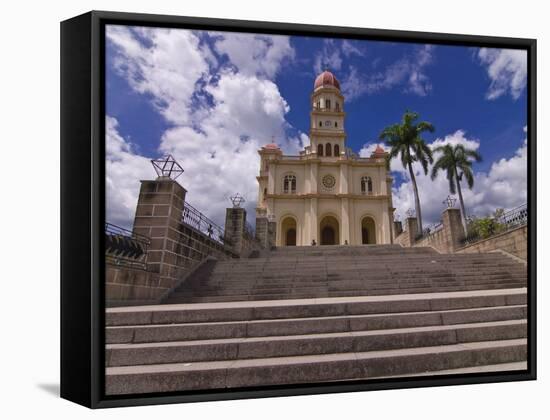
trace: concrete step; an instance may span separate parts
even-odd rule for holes
[[[129,326],[115,326],[106,328],[106,344],[135,343],[148,343],[174,341],[253,337],[265,337],[281,335],[290,336],[295,335],[378,330],[425,326],[452,325],[456,324],[526,319],[527,315],[525,305],[510,305],[497,307],[435,311],[395,313],[366,315],[348,315],[328,317],[320,317],[224,322],[191,323]]]
[[[318,283],[337,282],[347,281],[352,282],[360,282],[363,284],[393,284],[397,282],[436,281],[456,281],[471,282],[494,281],[502,280],[507,281],[511,280],[526,281],[527,277],[502,274],[462,276],[449,274],[450,275],[415,275],[377,277],[371,276],[363,276],[357,273],[345,273],[343,274],[334,274],[323,276],[292,276],[284,278],[261,277],[249,278],[225,278],[227,279],[213,278],[209,279],[201,284],[201,286],[216,287],[222,287],[243,286],[247,287],[256,286],[274,286],[293,287],[299,284],[306,286],[314,286]]]
[[[249,302],[157,305],[132,307],[107,308],[106,313],[106,325],[110,326],[205,322],[243,321],[255,319],[283,319],[313,317],[377,314],[404,312],[419,312],[435,310],[463,309],[495,306],[522,305],[526,304],[526,287],[515,289],[483,290],[436,293],[424,293],[381,296],[363,296],[308,299],[253,301]]]
[[[474,342],[427,347],[416,347],[392,350],[379,350],[363,352],[320,354],[300,356],[188,363],[172,363],[106,368],[106,394],[113,395],[133,393],[166,392],[287,384],[350,380],[405,375],[479,366],[526,361],[527,343],[525,339]]]
[[[383,290],[400,292],[404,289],[425,289],[429,291],[444,291],[451,288],[474,289],[505,288],[521,287],[526,285],[526,281],[518,279],[487,279],[483,278],[467,281],[460,279],[403,279],[396,281],[386,281],[374,282],[359,280],[339,280],[320,282],[322,281],[308,283],[298,282],[287,285],[283,283],[263,283],[251,284],[247,283],[219,284],[205,284],[198,288],[183,288],[176,290],[168,301],[188,296],[209,296],[242,295],[258,296],[263,295],[276,294],[281,296],[299,294],[310,294],[314,296],[319,293],[353,292],[358,296],[371,291]]]
[[[419,327],[385,330],[281,336],[200,340],[196,341],[177,341],[157,343],[123,344],[112,344],[106,346],[106,363],[108,367],[150,364],[195,362],[295,356],[318,354],[361,352],[425,346],[434,346],[473,342],[527,338],[527,320],[510,320],[484,323]]]

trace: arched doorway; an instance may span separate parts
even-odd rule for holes
[[[296,232],[297,234],[296,220],[291,217],[286,217],[281,224],[282,228],[282,244],[285,246],[296,246]]]
[[[376,233],[375,222],[371,217],[367,216],[362,219],[361,224],[361,232],[362,244],[376,244]]]
[[[336,218],[332,216],[326,216],[321,220],[320,227],[320,245],[335,245],[339,244],[339,224]]]

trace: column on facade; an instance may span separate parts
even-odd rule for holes
[[[381,202],[384,227],[384,242],[380,241],[378,243],[393,243],[392,233],[393,231],[391,209],[390,207],[387,207],[384,212],[384,208],[387,203],[385,200]]]
[[[317,229],[318,223],[318,213],[317,215],[318,199],[314,197],[310,199],[310,206],[309,210],[310,216],[310,221],[309,228],[310,230],[309,245],[314,238],[316,243],[320,245],[320,240],[317,236],[318,228]]]
[[[267,187],[268,191],[268,194],[275,194],[275,184],[276,180],[275,178],[276,176],[275,165],[273,161],[269,161],[268,174],[268,183]]]
[[[340,167],[340,177],[339,175],[340,180],[339,193],[342,194],[348,194],[349,189],[348,184],[348,165],[344,164],[341,164]]]
[[[341,224],[340,233],[341,237],[340,240],[340,244],[345,244],[347,240],[348,244],[352,243],[350,241],[351,237],[350,236],[350,231],[349,198],[341,198]]]
[[[318,169],[318,164],[313,162],[310,166],[310,171],[309,175],[310,181],[310,189],[309,193],[315,194],[317,193],[317,189]]]

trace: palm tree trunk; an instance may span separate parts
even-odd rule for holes
[[[415,201],[415,207],[417,222],[418,233],[419,235],[423,232],[421,211],[420,202],[416,180],[412,167],[411,163],[409,163],[408,166],[409,172],[413,186],[413,189]]]
[[[460,180],[458,176],[458,173],[455,166],[455,172],[457,188],[459,199],[461,211],[461,217],[464,230],[464,234],[467,235],[467,229],[466,216],[464,202],[461,189]]]

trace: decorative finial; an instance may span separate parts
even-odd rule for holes
[[[180,164],[175,160],[171,154],[170,154],[162,158],[150,160],[159,178],[160,177],[166,177],[174,180],[180,176],[184,171]]]
[[[244,197],[243,197],[238,193],[237,192],[234,196],[230,197],[231,202],[233,203],[233,207],[236,208],[240,208],[241,206],[245,201]]]
[[[413,209],[409,208],[406,212],[408,218],[411,218],[415,216],[415,211]]]
[[[442,203],[447,205],[447,208],[453,208],[457,200],[449,195]]]

